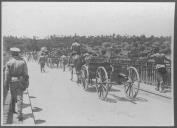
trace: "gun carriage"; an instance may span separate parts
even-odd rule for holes
[[[86,64],[83,65],[81,69],[81,84],[84,90],[86,90],[91,86],[95,86],[97,91],[98,97],[103,100],[105,100],[108,94],[108,93],[111,89],[112,85],[123,85],[126,96],[130,98],[136,98],[137,95],[139,90],[140,84],[140,79],[139,74],[136,68],[128,64],[124,61],[113,59],[108,59],[96,57],[91,57],[90,59],[86,60]]]

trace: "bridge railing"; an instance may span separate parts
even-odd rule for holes
[[[123,60],[117,60],[119,65],[121,66],[119,67],[124,66],[134,66],[138,71],[140,77],[140,81],[143,83],[153,85],[157,84],[157,71],[155,67],[156,66],[154,62],[149,62],[139,61]],[[166,63],[166,68],[168,73],[167,73],[165,77],[165,82],[166,80],[165,86],[170,88],[171,86],[171,65],[170,63]]]
[[[155,67],[155,63],[151,62],[149,62],[144,65],[135,66],[137,69],[139,73],[141,82],[147,83],[148,84],[153,85],[157,84],[157,71]],[[166,83],[165,82],[166,87],[171,87],[171,64],[167,65],[169,64],[166,64],[167,73],[165,77],[165,81]]]

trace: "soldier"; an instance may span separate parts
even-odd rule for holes
[[[158,48],[154,48],[154,50],[153,50],[151,55],[148,55],[148,59],[154,59],[155,61],[156,68],[157,74],[157,83],[156,90],[161,92],[165,91],[164,90],[165,76],[166,78],[168,73],[168,71],[167,73],[165,62],[165,60],[171,62],[170,59],[166,58],[166,56],[164,54],[160,53],[159,52],[159,48],[157,47]]]
[[[108,57],[106,57],[106,50],[102,49],[104,50],[101,50],[101,55],[99,55],[99,59],[101,60],[105,60],[103,61],[108,62],[109,58],[108,60]]]
[[[22,112],[23,96],[23,91],[25,91],[27,87],[28,89],[29,84],[29,80],[28,71],[27,65],[24,59],[19,56],[20,50],[20,49],[14,47],[10,49],[12,57],[7,63],[6,65],[5,72],[5,85],[8,91],[10,86],[11,97],[12,101],[12,109],[13,113],[16,113],[15,108],[17,102],[17,108],[18,120],[21,121],[23,120]]]
[[[45,54],[46,53],[42,52],[39,58],[39,62],[38,62],[40,65],[41,72],[45,72],[44,67],[45,67],[46,59]]]
[[[68,61],[66,56],[64,55],[61,56],[63,68],[63,71],[64,73],[65,69],[67,62]]]
[[[70,65],[73,70],[73,61],[72,57],[78,54],[79,56],[80,54],[80,48],[81,50],[80,46],[81,47],[79,43],[76,42],[72,43],[71,48],[71,53],[69,59],[69,67]]]
[[[81,45],[79,43],[75,42],[71,45],[71,49],[74,53],[75,52],[80,55],[81,53]]]

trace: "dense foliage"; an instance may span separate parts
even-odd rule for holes
[[[3,41],[4,51],[8,51],[10,47],[14,47],[12,46],[18,47],[25,51],[40,50],[40,48],[44,46],[48,48],[48,49],[53,48],[70,48],[72,43],[76,41],[80,43],[82,46],[84,50],[91,51],[99,52],[101,50],[106,50],[108,54],[111,53],[116,56],[122,56],[132,58],[137,58],[145,56],[155,47],[159,47],[161,52],[167,55],[171,55],[171,37],[157,37],[153,36],[147,37],[145,35],[137,36],[132,35],[134,36],[123,35],[125,36],[117,35],[113,34],[113,35],[90,36],[81,36],[77,35],[71,36],[59,36],[53,35],[43,39],[37,39],[36,37],[30,38],[23,37],[5,36],[3,37]]]

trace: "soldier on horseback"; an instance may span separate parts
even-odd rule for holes
[[[80,83],[80,75],[81,67],[83,64],[84,63],[83,58],[81,54],[81,45],[79,43],[75,42],[71,45],[71,48],[72,52],[69,59],[69,64],[71,67],[71,81],[73,78],[73,72],[74,74],[73,69],[75,69],[77,77],[77,83]]]

